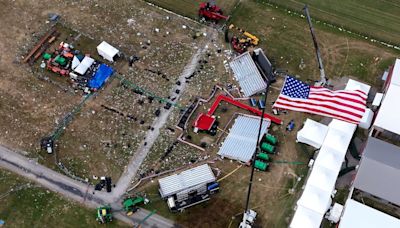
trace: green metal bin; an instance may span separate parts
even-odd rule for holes
[[[266,171],[267,167],[268,167],[268,163],[262,162],[264,161],[256,160],[255,163],[255,168],[260,170],[262,171]]]
[[[277,143],[277,138],[270,134],[267,134],[265,138],[267,142],[273,145],[276,145]]]
[[[262,160],[269,161],[270,159],[268,154],[266,153],[261,153],[263,152],[257,154],[257,158]]]
[[[275,152],[275,147],[272,145],[268,143],[264,142],[265,143],[262,143],[261,147],[262,151],[266,152],[270,154],[274,154]]]

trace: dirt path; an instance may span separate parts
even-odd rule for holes
[[[140,167],[160,133],[160,129],[167,123],[168,118],[172,111],[172,108],[168,109],[170,110],[162,109],[160,114],[153,122],[152,126],[154,129],[148,131],[144,140],[142,140],[141,145],[137,150],[126,168],[117,183],[113,191],[113,195],[115,199],[120,199],[129,187],[132,181],[136,175]],[[186,77],[190,76],[196,69],[202,56],[206,51],[211,43],[211,40],[214,40],[218,34],[216,30],[210,29],[209,32],[209,37],[207,41],[197,51],[191,58],[189,62],[185,67],[178,80],[182,83],[180,85],[176,85],[171,89],[170,94],[171,97],[176,97],[177,101],[183,93],[186,87]],[[179,94],[174,93],[176,90],[180,90]]]
[[[146,210],[142,209],[136,213],[131,217],[127,217],[122,210],[120,201],[113,201],[110,193],[96,191],[93,195],[94,187],[74,180],[53,170],[39,164],[35,161],[25,157],[7,148],[0,145],[0,167],[4,168],[27,178],[40,184],[44,187],[49,189],[66,197],[93,208],[100,206],[98,205],[110,204],[115,212],[113,216],[120,220],[132,225],[136,224],[145,218],[150,212]],[[153,215],[142,224],[147,227],[174,227],[173,222],[157,215]]]

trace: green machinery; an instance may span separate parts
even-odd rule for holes
[[[261,150],[270,154],[274,154],[275,152],[275,146],[272,145],[266,142],[265,142],[261,144]]]
[[[67,61],[66,59],[58,55],[59,56],[56,56],[54,60],[57,64],[58,63],[63,66],[66,65]]]
[[[123,204],[123,208],[126,213],[128,216],[131,215],[138,210],[138,206],[142,204],[147,204],[148,202],[148,200],[147,199],[143,197],[138,196],[136,197],[130,197],[125,199],[122,204]]]
[[[262,171],[266,171],[267,168],[269,164],[265,162],[258,160],[256,160],[254,166],[255,168],[260,170]]]
[[[97,215],[96,219],[100,224],[104,224],[112,221],[112,217],[111,208],[109,205],[104,205],[102,206],[97,208]]]

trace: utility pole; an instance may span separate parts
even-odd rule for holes
[[[254,169],[255,164],[256,156],[258,152],[259,148],[259,141],[261,133],[263,121],[264,121],[264,116],[266,105],[265,105],[263,109],[262,110],[262,114],[260,119],[260,123],[258,131],[256,147],[255,151],[252,157],[251,166],[251,172],[249,184],[248,189],[247,197],[246,202],[245,209],[244,213],[248,212],[249,208],[250,197],[251,193],[252,186],[254,173],[255,167]],[[264,103],[264,104],[267,104],[267,97],[269,85],[268,83],[267,86],[265,90]]]

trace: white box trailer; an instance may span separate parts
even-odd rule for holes
[[[114,62],[114,57],[119,56],[120,54],[119,50],[114,47],[106,42],[104,41],[98,45],[97,48],[98,54],[101,56],[105,59],[111,62]]]

